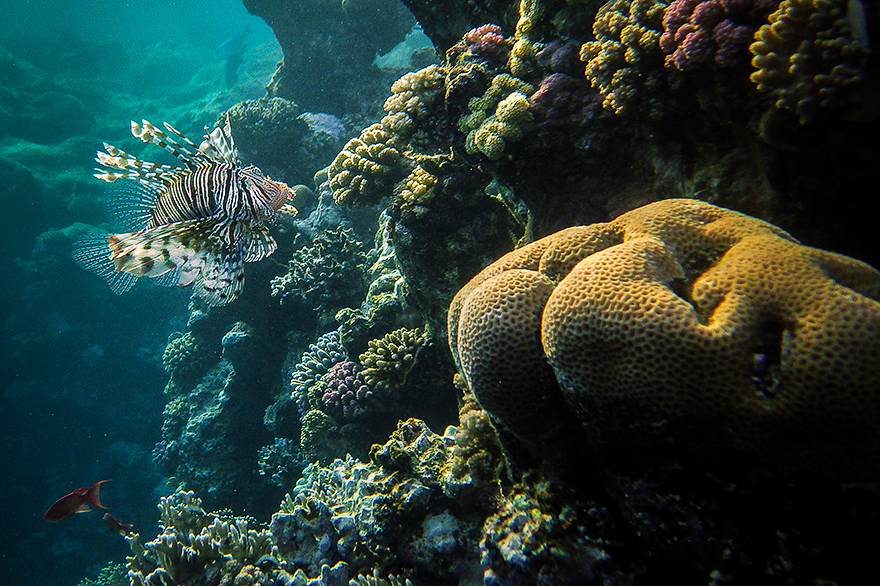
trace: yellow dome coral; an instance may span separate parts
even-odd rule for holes
[[[791,464],[843,478],[877,479],[880,465],[880,272],[848,257],[803,246],[777,227],[750,217],[694,200],[667,200],[641,207],[608,223],[567,229],[503,257],[475,278],[453,301],[449,316],[450,342],[463,374],[482,405],[515,431],[524,424],[549,384],[539,379],[553,373],[568,405],[604,452],[676,457],[685,451],[713,458],[732,451],[766,462]]]

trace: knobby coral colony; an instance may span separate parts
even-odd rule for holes
[[[296,214],[296,209],[285,203],[294,196],[286,184],[269,179],[254,165],[243,166],[239,160],[227,118],[226,124],[207,133],[201,145],[197,145],[165,122],[167,133],[148,122],[132,123],[132,135],[148,143],[154,143],[175,156],[184,164],[183,168],[146,162],[106,143],[95,159],[106,169],[97,169],[96,177],[111,183],[121,179],[134,180],[119,185],[107,207],[111,220],[129,231],[120,234],[96,235],[80,242],[74,249],[74,259],[85,268],[103,277],[117,294],[129,290],[138,277],[147,276],[164,285],[188,285],[194,282],[198,293],[210,305],[223,305],[235,299],[241,291],[244,280],[243,263],[257,261],[273,253],[277,245],[265,225],[281,212]]]

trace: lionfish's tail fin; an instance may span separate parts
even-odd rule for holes
[[[191,169],[207,162],[203,154],[199,152],[199,147],[167,122],[163,124],[168,133],[160,129],[146,120],[142,120],[141,124],[131,121],[131,130],[133,135],[145,142],[155,144],[159,146],[176,157]]]
[[[199,147],[199,150],[212,160],[217,162],[233,164],[239,164],[238,154],[236,150],[231,130],[229,117],[227,113],[225,124],[221,127],[218,127],[209,132],[208,127],[205,127],[205,139]]]
[[[162,188],[164,184],[168,183],[182,176],[184,170],[169,166],[144,161],[108,143],[103,143],[106,152],[98,151],[95,160],[105,168],[96,168],[94,176],[99,179],[112,183],[119,179],[131,179],[146,185],[155,190]]]
[[[137,277],[124,272],[117,272],[114,261],[110,257],[110,249],[108,243],[109,233],[94,233],[73,242],[72,259],[83,268],[98,275],[106,282],[116,294],[121,294],[129,290],[136,283]]]

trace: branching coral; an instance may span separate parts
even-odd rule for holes
[[[129,578],[134,586],[166,586],[184,583],[189,580],[229,573],[235,576],[242,567],[258,562],[263,556],[278,556],[271,534],[268,530],[250,530],[248,519],[236,518],[226,521],[204,511],[200,500],[191,492],[178,492],[171,496],[162,498],[159,505],[162,533],[155,539],[145,544],[141,543],[139,534],[134,533],[127,537],[133,553],[128,558]]]
[[[391,390],[403,383],[407,375],[414,365],[420,349],[428,342],[427,333],[418,329],[410,329],[403,328],[390,332],[381,338],[372,340],[368,344],[368,349],[359,356],[359,360],[364,369],[362,374],[367,384],[371,387],[376,389]]]
[[[802,125],[811,122],[821,109],[846,105],[855,86],[860,82],[869,52],[864,8],[860,0],[783,0],[768,22],[759,29],[750,48],[753,55],[752,64],[756,70],[750,77],[760,91],[770,93],[776,108],[795,112]]]
[[[322,394],[320,390],[322,378],[335,364],[346,360],[347,354],[343,345],[338,331],[334,330],[319,337],[302,355],[300,360],[294,368],[291,374],[290,384],[292,391],[292,396],[296,401],[302,417],[310,410],[320,408]]]
[[[586,62],[586,77],[604,96],[604,105],[619,114],[630,113],[635,109],[650,117],[657,117],[662,113],[659,101],[666,83],[662,68],[663,57],[658,44],[661,36],[663,12],[668,4],[663,0],[611,0],[600,9],[593,24],[594,41],[589,41],[581,46],[581,59]]]
[[[288,263],[288,272],[282,276],[273,278],[271,282],[272,297],[280,297],[282,303],[293,296],[301,298],[310,306],[319,311],[335,311],[340,306],[361,296],[366,287],[364,271],[366,256],[363,251],[363,245],[355,239],[350,229],[339,226],[333,229],[326,229],[317,233],[310,245],[303,246],[294,252],[292,258]]]
[[[673,0],[664,11],[663,20],[664,31],[659,40],[661,49],[666,53],[665,64],[683,71],[711,62],[720,67],[731,67],[737,64],[740,56],[751,41],[756,29],[777,6],[780,0]]]
[[[360,364],[350,361],[336,363],[322,378],[322,400],[325,410],[345,419],[351,419],[367,412],[370,404],[374,398],[374,391],[367,383],[362,372],[362,368]]]
[[[427,105],[436,98],[443,86],[443,72],[436,66],[430,66],[422,70],[404,75],[391,86],[392,95],[386,100],[384,107],[387,114],[381,121],[363,130],[360,136],[349,141],[332,163],[329,170],[330,184],[335,202],[342,204],[369,205],[377,203],[385,193],[384,189],[394,182],[395,164],[406,151],[415,131],[416,122],[427,114]]]

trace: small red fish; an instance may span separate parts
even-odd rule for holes
[[[57,522],[65,519],[77,513],[89,512],[91,509],[90,505],[105,509],[109,508],[101,504],[99,496],[100,485],[111,480],[101,480],[90,487],[81,487],[62,497],[52,504],[44,515],[44,520],[51,522]]]
[[[121,535],[125,536],[132,532],[134,525],[131,523],[125,523],[120,519],[115,518],[109,513],[104,513],[103,519],[108,529]]]

